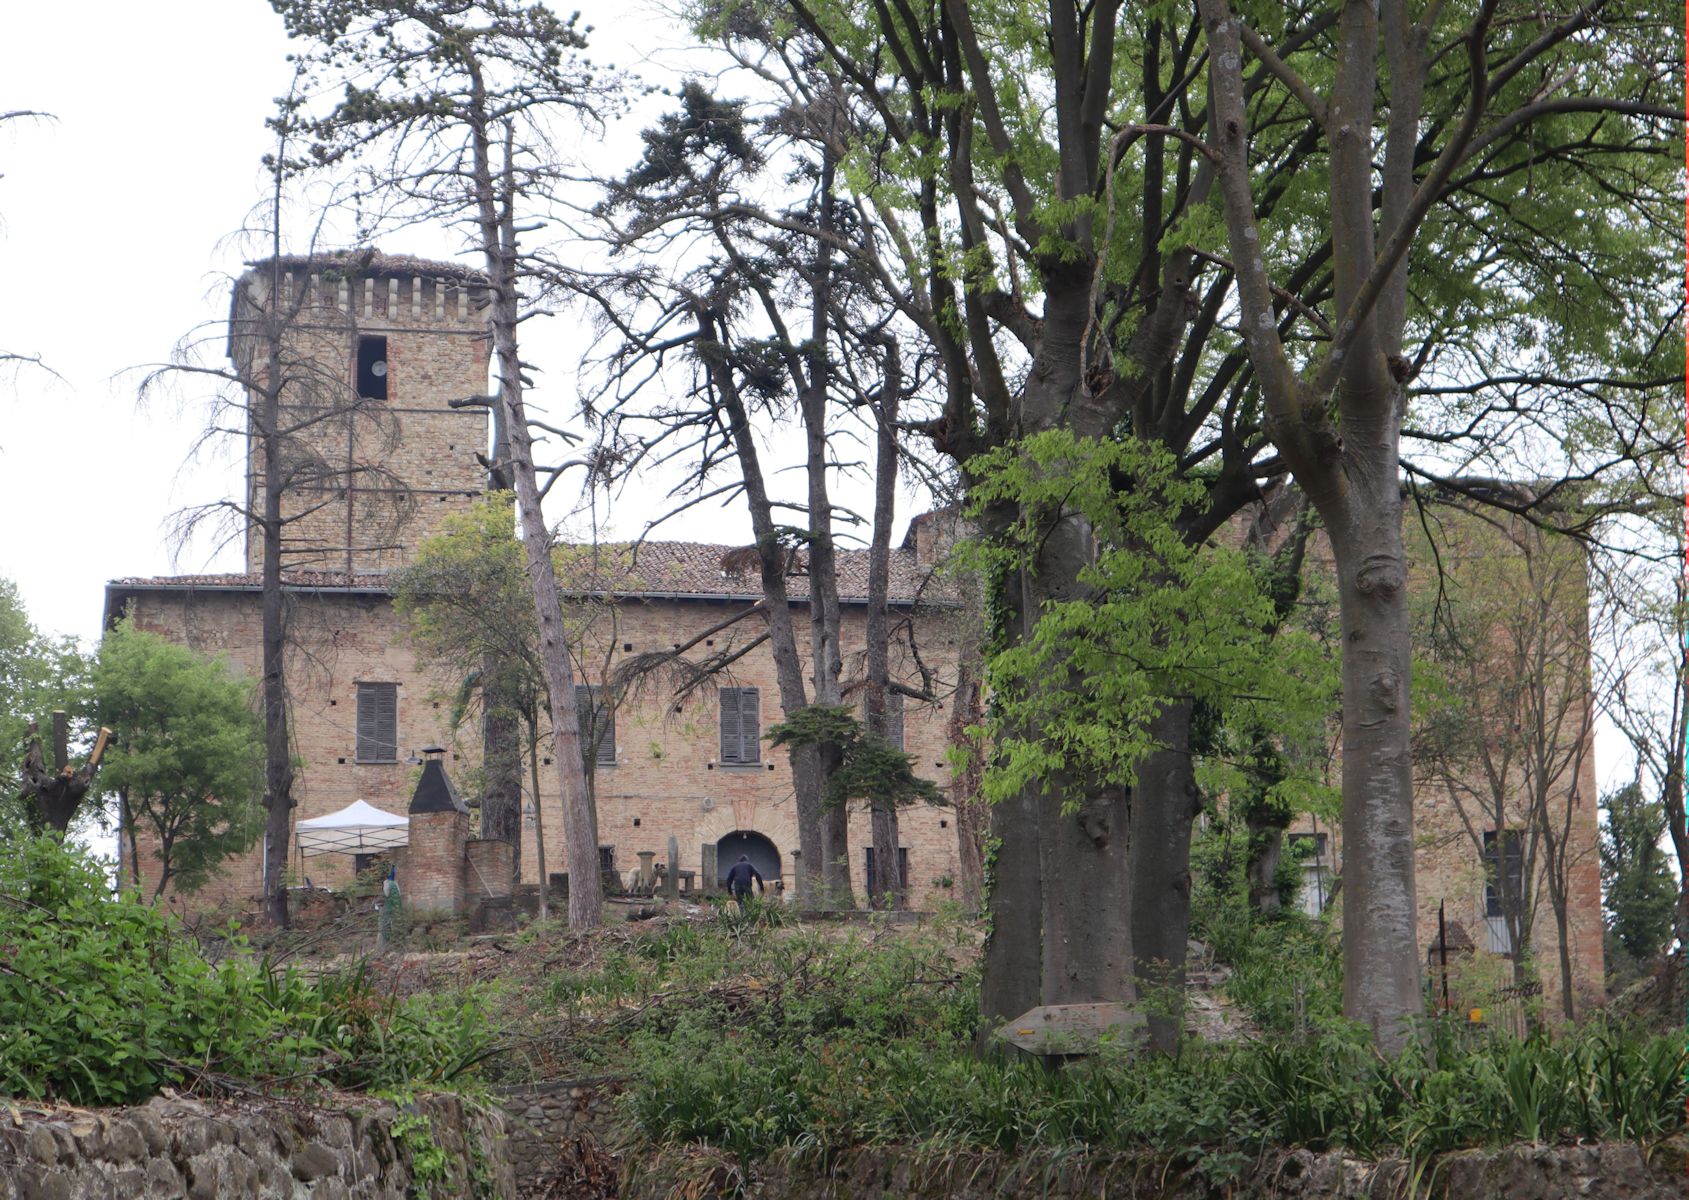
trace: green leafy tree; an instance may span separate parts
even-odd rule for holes
[[[158,874],[151,879],[154,900],[168,887],[188,893],[202,886],[225,858],[250,848],[261,830],[264,753],[263,722],[254,709],[252,684],[232,674],[224,659],[213,659],[123,622],[105,636],[93,673],[95,705],[100,721],[115,732],[99,781],[103,793],[117,797],[122,806],[135,888],[143,886],[138,833],[143,827],[155,842]]]
[[[54,712],[67,714],[67,741],[73,745],[87,739],[89,660],[73,637],[52,637],[41,632],[30,619],[15,583],[0,577],[0,776],[7,782],[0,799],[17,807],[14,815],[36,828],[51,826],[63,833],[76,813],[74,807],[53,813],[17,785],[31,743],[40,741],[30,727],[49,723]]]
[[[1607,818],[1601,832],[1599,845],[1604,904],[1608,933],[1634,962],[1644,962],[1659,953],[1670,941],[1678,888],[1661,844],[1666,834],[1667,818],[1662,804],[1645,798],[1639,785],[1633,782],[1608,795],[1602,803]]]

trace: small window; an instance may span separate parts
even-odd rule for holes
[[[358,398],[384,401],[388,399],[388,365],[387,342],[386,337],[364,336],[358,339],[356,363],[356,385]]]
[[[904,695],[887,689],[884,698],[885,740],[898,749],[904,749]],[[867,719],[867,697],[864,696],[863,713],[864,725]]]
[[[393,683],[359,683],[357,688],[356,743],[356,762],[396,762],[398,745],[396,713],[397,703],[397,685]]]
[[[720,761],[724,764],[755,764],[760,762],[760,689],[744,687],[723,687],[718,690],[720,705]]]
[[[865,890],[870,897],[877,895],[881,889],[878,884],[876,859],[874,850],[871,846],[864,849],[865,859]],[[909,852],[907,847],[900,847],[898,852],[899,868],[902,890],[907,892],[909,873]]]
[[[585,684],[576,686],[576,701],[583,758],[592,753],[596,738],[596,754],[590,761],[595,765],[615,765],[617,761],[614,713],[597,698],[597,689]]]

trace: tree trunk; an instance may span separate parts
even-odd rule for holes
[[[1182,1032],[1184,973],[1190,914],[1190,845],[1193,822],[1200,809],[1190,748],[1191,700],[1168,703],[1150,726],[1156,749],[1140,764],[1130,806],[1131,937],[1140,992],[1147,993],[1146,1013],[1152,1047],[1164,1053],[1173,1053]]]
[[[569,928],[591,928],[601,923],[601,889],[597,837],[585,775],[574,686],[561,610],[561,596],[551,556],[551,538],[542,511],[523,396],[517,331],[519,318],[512,148],[506,141],[503,175],[494,179],[486,119],[485,97],[478,70],[473,73],[473,180],[481,245],[492,299],[492,332],[499,377],[498,395],[511,448],[510,467],[517,496],[527,568],[536,609],[541,655],[547,686],[552,745],[559,781],[569,882]]]
[[[835,166],[832,154],[823,148],[819,186],[818,236],[811,280],[809,340],[804,357],[808,368],[798,396],[806,437],[810,642],[813,702],[818,705],[839,705],[842,668],[841,628],[831,504],[828,483],[827,420],[830,380],[828,341],[832,282],[830,236],[833,226],[833,185]],[[831,907],[854,908],[849,856],[848,811],[843,803],[821,808],[822,881]],[[822,792],[843,759],[840,747],[825,743],[817,748],[816,760]]]
[[[289,921],[286,879],[294,801],[292,793],[293,774],[287,689],[285,684],[286,604],[281,575],[281,554],[283,471],[280,452],[280,394],[283,378],[279,316],[274,310],[281,292],[278,278],[272,280],[270,311],[264,315],[268,360],[261,400],[261,430],[259,439],[263,474],[261,595],[261,646],[262,700],[265,730],[265,803],[266,811],[263,872],[264,914],[273,925],[285,929]],[[272,274],[279,277],[279,257],[272,256]]]
[[[1422,1011],[1414,864],[1412,772],[1409,713],[1410,645],[1394,430],[1380,439],[1365,475],[1352,467],[1347,473],[1353,498],[1348,508],[1359,516],[1349,521],[1326,519],[1338,575],[1342,644],[1342,812],[1347,903],[1343,912],[1344,1013],[1368,1025],[1387,1052],[1401,1048],[1410,1034],[1407,1021]],[[1350,435],[1358,443],[1364,435],[1358,429]]]
[[[955,822],[958,858],[957,892],[964,908],[979,912],[984,902],[985,837],[990,823],[989,809],[981,794],[983,765],[977,754],[969,753],[965,766],[951,772],[950,797]],[[982,724],[981,677],[983,671],[977,622],[983,618],[976,599],[963,610],[975,620],[965,628],[958,640],[958,676],[947,729],[951,746],[969,747],[968,729]],[[961,587],[972,587],[971,581],[963,580]]]
[[[510,842],[512,849],[512,886],[520,882],[522,867],[522,757],[520,701],[503,685],[505,662],[501,656],[489,655],[482,661],[482,731],[484,787],[481,810],[481,837]],[[493,433],[486,485],[488,492],[512,491],[514,486],[509,469],[510,448],[503,405],[491,407]],[[541,886],[546,883],[541,867]]]
[[[705,357],[706,369],[725,413],[737,455],[756,542],[765,616],[782,709],[788,715],[808,705],[787,587],[788,552],[777,531],[747,410],[728,365],[714,355]],[[817,746],[795,746],[789,756],[793,778],[800,852],[797,874],[798,898],[807,905],[826,903],[823,869],[826,853],[822,800],[823,774]],[[711,315],[702,311],[696,315],[701,346],[720,346],[723,341]]]
[[[865,723],[869,736],[886,736],[886,700],[889,683],[889,559],[898,465],[896,435],[901,377],[897,343],[888,338],[880,401],[874,416],[877,424],[874,513],[869,555],[868,600],[865,627],[866,652]],[[897,806],[892,799],[870,797],[871,844],[878,867],[876,884],[868,896],[869,906],[900,909],[906,905],[905,884],[901,868]]]
[[[1251,820],[1247,824],[1249,843],[1249,854],[1246,870],[1250,908],[1265,915],[1281,911],[1282,903],[1276,879],[1283,854],[1283,829],[1276,824],[1267,825]]]
[[[481,804],[481,838],[506,841],[512,846],[512,884],[520,881],[522,853],[522,755],[520,741],[520,719],[513,710],[513,700],[497,682],[500,666],[496,658],[489,656],[483,663],[483,683],[481,691],[483,707],[482,731],[484,787]]]

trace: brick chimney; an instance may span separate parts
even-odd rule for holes
[[[469,813],[443,770],[443,748],[431,746],[424,749],[425,760],[422,773],[408,810],[409,842],[405,858],[405,876],[400,883],[407,909],[419,916],[450,917],[460,915],[464,908],[465,847],[468,837]]]

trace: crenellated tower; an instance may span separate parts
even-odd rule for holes
[[[416,545],[448,515],[465,509],[484,486],[485,472],[475,457],[488,449],[488,418],[484,407],[450,408],[449,400],[486,394],[490,342],[484,279],[464,266],[364,250],[256,261],[235,285],[230,314],[229,355],[245,381],[248,440],[247,498],[252,512],[261,512],[265,480],[261,432],[273,414],[281,469],[283,567],[285,571],[383,572],[408,563]],[[246,533],[246,570],[256,573],[262,564],[262,527],[249,521]]]

